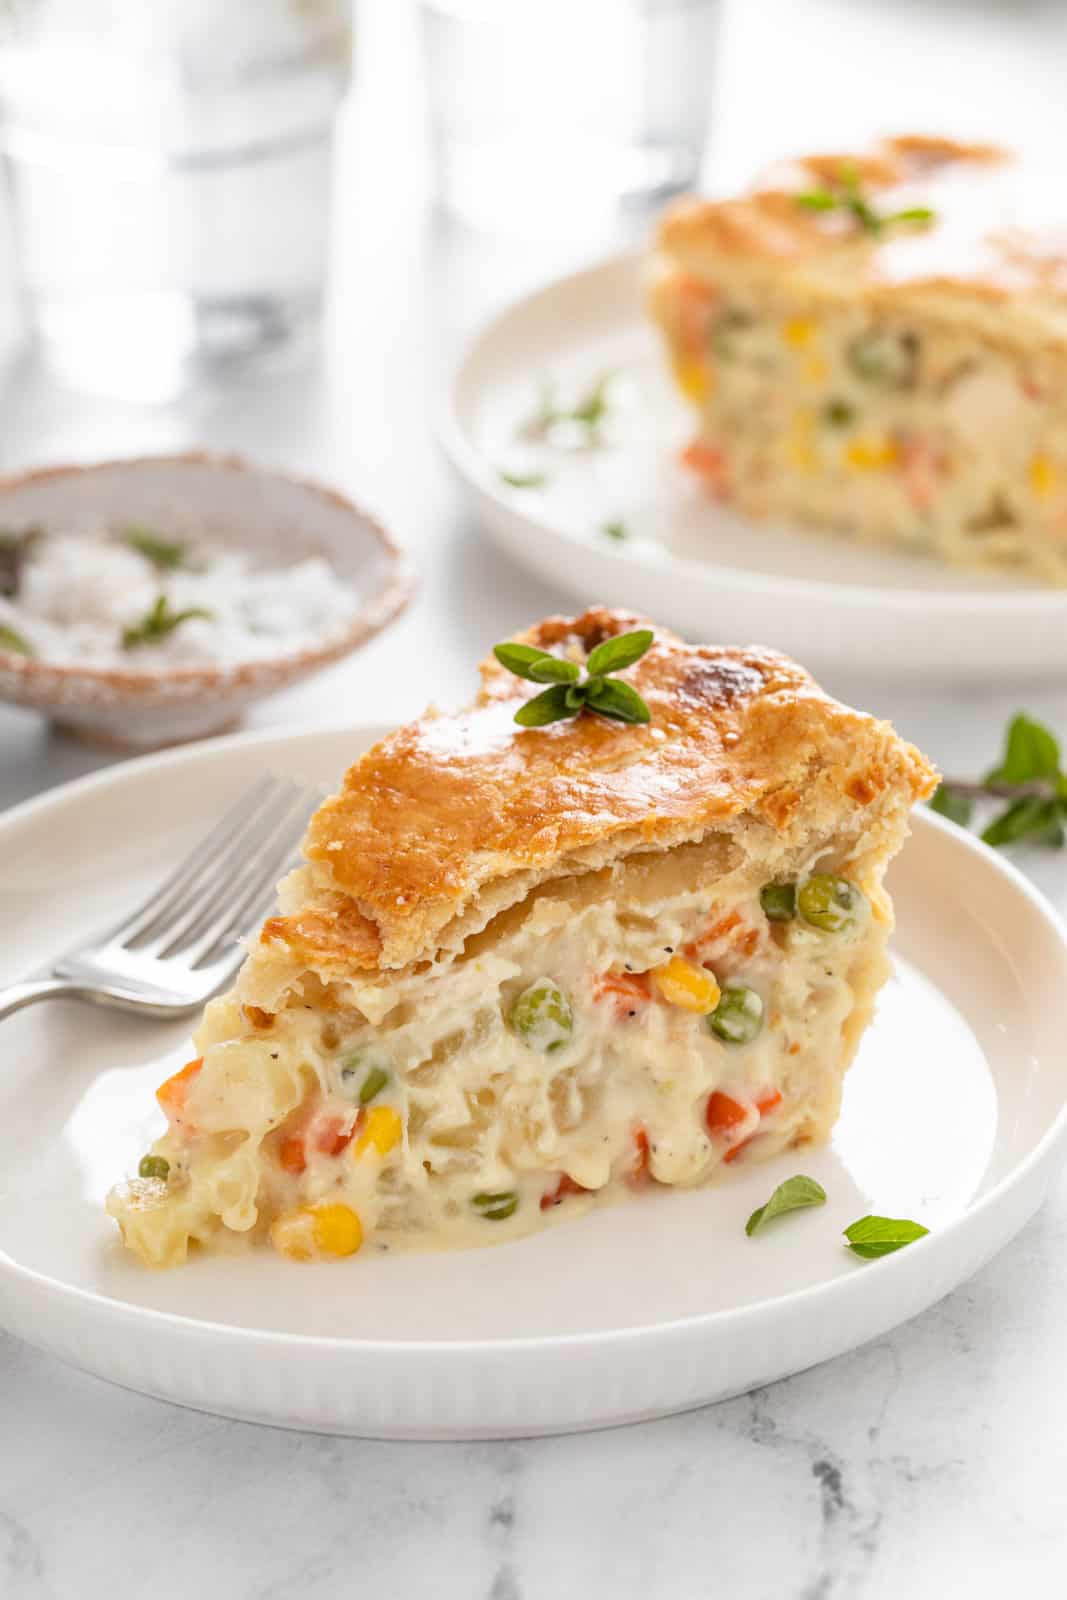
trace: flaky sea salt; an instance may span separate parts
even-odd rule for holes
[[[296,653],[343,631],[359,609],[359,596],[322,557],[309,557],[286,567],[258,567],[251,553],[192,541],[184,549],[189,569],[162,570],[112,531],[75,536],[46,532],[35,538],[21,561],[15,595],[0,597],[0,625],[14,631],[35,658],[52,663],[134,671],[183,666],[225,666]],[[171,614],[196,607],[212,615],[187,619],[163,637],[130,649],[123,646],[123,633],[141,624],[163,594]]]

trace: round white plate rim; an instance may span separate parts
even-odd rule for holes
[[[187,1337],[209,1336],[233,1344],[326,1351],[391,1358],[422,1355],[453,1363],[466,1361],[473,1355],[515,1355],[623,1345],[642,1340],[689,1336],[696,1330],[735,1332],[749,1322],[762,1322],[784,1306],[800,1308],[817,1299],[829,1307],[862,1291],[864,1266],[854,1274],[736,1307],[625,1328],[569,1334],[480,1340],[389,1340],[302,1334],[238,1326],[141,1306],[75,1286],[17,1263],[0,1247],[0,1281],[31,1283],[52,1300],[83,1305],[129,1326],[165,1326]],[[85,794],[124,782],[128,776],[276,745],[287,749],[328,737],[345,737],[368,744],[389,730],[384,725],[339,723],[298,730],[265,730],[202,741],[165,752],[145,755],[67,783],[0,814],[0,852],[6,835],[26,819],[68,806]],[[881,1260],[876,1266],[883,1289],[889,1288],[888,1274],[910,1272],[916,1260],[949,1253],[961,1231],[975,1232],[986,1212],[997,1208],[1049,1166],[1059,1146],[1067,1140],[1067,1099],[1033,1149],[991,1188],[953,1220],[915,1244],[904,1255]],[[1005,878],[1059,943],[1067,948],[1067,929],[1055,910],[1015,866],[955,826],[925,809],[914,818],[919,828],[931,829],[974,857],[976,864]]]
[[[453,367],[446,394],[437,411],[435,430],[444,454],[462,482],[482,496],[494,509],[534,535],[548,532],[586,550],[589,541],[565,519],[549,514],[535,515],[502,488],[490,462],[472,441],[464,421],[464,398],[480,360],[512,323],[523,321],[540,306],[608,274],[638,273],[644,257],[639,251],[609,256],[532,290],[504,307],[474,335]],[[885,588],[844,581],[831,587],[846,601],[912,614],[932,608],[968,615],[1067,618],[1067,590],[1023,589],[972,590]],[[667,552],[665,561],[651,560],[639,549],[625,555],[606,545],[596,551],[600,560],[615,572],[629,573],[636,566],[661,573],[666,568],[684,578],[706,583],[709,577],[753,596],[793,598],[798,602],[824,598],[829,586],[826,581],[774,575],[711,561],[701,562]]]

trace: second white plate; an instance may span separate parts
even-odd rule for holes
[[[131,1171],[161,1125],[152,1089],[189,1054],[185,1029],[61,1002],[22,1012],[0,1025],[0,1326],[112,1381],[188,1405],[283,1426],[391,1437],[471,1437],[568,1431],[664,1414],[766,1383],[874,1338],[944,1295],[1008,1240],[1042,1200],[1067,1132],[1067,951],[1058,923],[1023,878],[964,834],[924,812],[891,877],[898,908],[897,969],[847,1082],[843,1114],[830,1147],[788,1153],[697,1192],[656,1192],[498,1249],[378,1257],[298,1267],[267,1252],[199,1259],[169,1273],[149,1273],[123,1252],[102,1204],[110,1183]],[[0,874],[7,936],[0,948],[0,984],[33,969],[139,901],[258,771],[272,767],[331,785],[373,735],[369,729],[227,739],[142,759],[51,793],[0,818]],[[869,1211],[918,1219],[932,1235],[884,1261],[858,1262],[842,1247],[841,1228]],[[827,1188],[828,1204],[749,1240],[744,1220],[786,1175],[806,1171]]]
[[[580,597],[639,610],[700,639],[773,645],[823,670],[848,669],[891,677],[962,682],[1023,680],[1067,673],[1067,592],[1021,587],[1009,578],[952,571],[930,561],[850,544],[846,539],[786,527],[746,522],[713,503],[676,458],[692,431],[692,418],[667,381],[662,351],[644,310],[640,258],[622,257],[577,273],[516,303],[490,324],[469,349],[456,371],[442,423],[443,445],[484,527],[517,559]],[[547,448],[523,437],[523,425],[537,410],[542,383],[549,382],[571,403],[604,373],[614,374],[605,442],[596,449]],[[545,484],[524,489],[506,484],[500,474],[546,474]],[[621,521],[628,537],[616,542],[603,529]]]

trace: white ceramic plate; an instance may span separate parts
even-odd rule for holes
[[[841,538],[739,519],[713,503],[676,456],[693,431],[692,418],[666,378],[662,351],[643,308],[640,258],[624,257],[584,270],[520,301],[493,321],[469,348],[454,376],[441,427],[443,444],[481,522],[502,546],[531,569],[562,584],[580,598],[639,610],[700,639],[772,645],[826,670],[849,668],[878,675],[960,682],[1034,678],[1067,670],[1067,591],[1018,587],[1012,578],[956,572],[917,557],[855,546]],[[520,439],[522,423],[536,412],[542,381],[557,382],[560,399],[568,404],[608,371],[616,375],[605,445],[595,451],[547,447]],[[499,470],[523,473],[544,470],[549,478],[542,488],[510,488]],[[630,536],[618,544],[600,530],[621,520]]]
[[[0,1026],[0,1325],[99,1376],[176,1402],[253,1420],[326,1431],[396,1437],[472,1437],[576,1430],[671,1412],[748,1389],[846,1351],[922,1310],[966,1277],[1014,1234],[1041,1201],[1067,1128],[1067,949],[1057,921],[1019,874],[961,833],[923,812],[892,878],[899,911],[898,968],[850,1078],[833,1147],[788,1154],[698,1192],[660,1192],[499,1248],[297,1267],[266,1252],[151,1274],[122,1253],[101,1205],[110,1183],[131,1169],[158,1129],[153,1087],[189,1054],[183,1030],[62,1002],[19,1013]],[[5,920],[0,982],[24,973],[137,901],[258,771],[270,766],[331,784],[372,735],[360,730],[228,739],[142,759],[59,790],[0,817],[0,884]],[[858,1262],[841,1246],[841,1227],[869,1211],[924,1220],[932,1236],[882,1261]],[[744,1220],[782,1178],[800,1169],[820,1179],[830,1195],[826,1208],[786,1219],[755,1241],[744,1237]]]

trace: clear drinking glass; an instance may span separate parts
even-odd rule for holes
[[[482,227],[539,232],[570,228],[626,205],[654,201],[693,184],[698,174],[708,122],[718,0],[422,0],[424,48],[440,197],[445,208]]]
[[[13,226],[26,305],[49,365],[78,387],[135,398],[167,399],[204,374],[228,373],[287,356],[313,335],[322,296],[335,120],[349,78],[352,0],[0,0],[0,138],[10,184]]]

